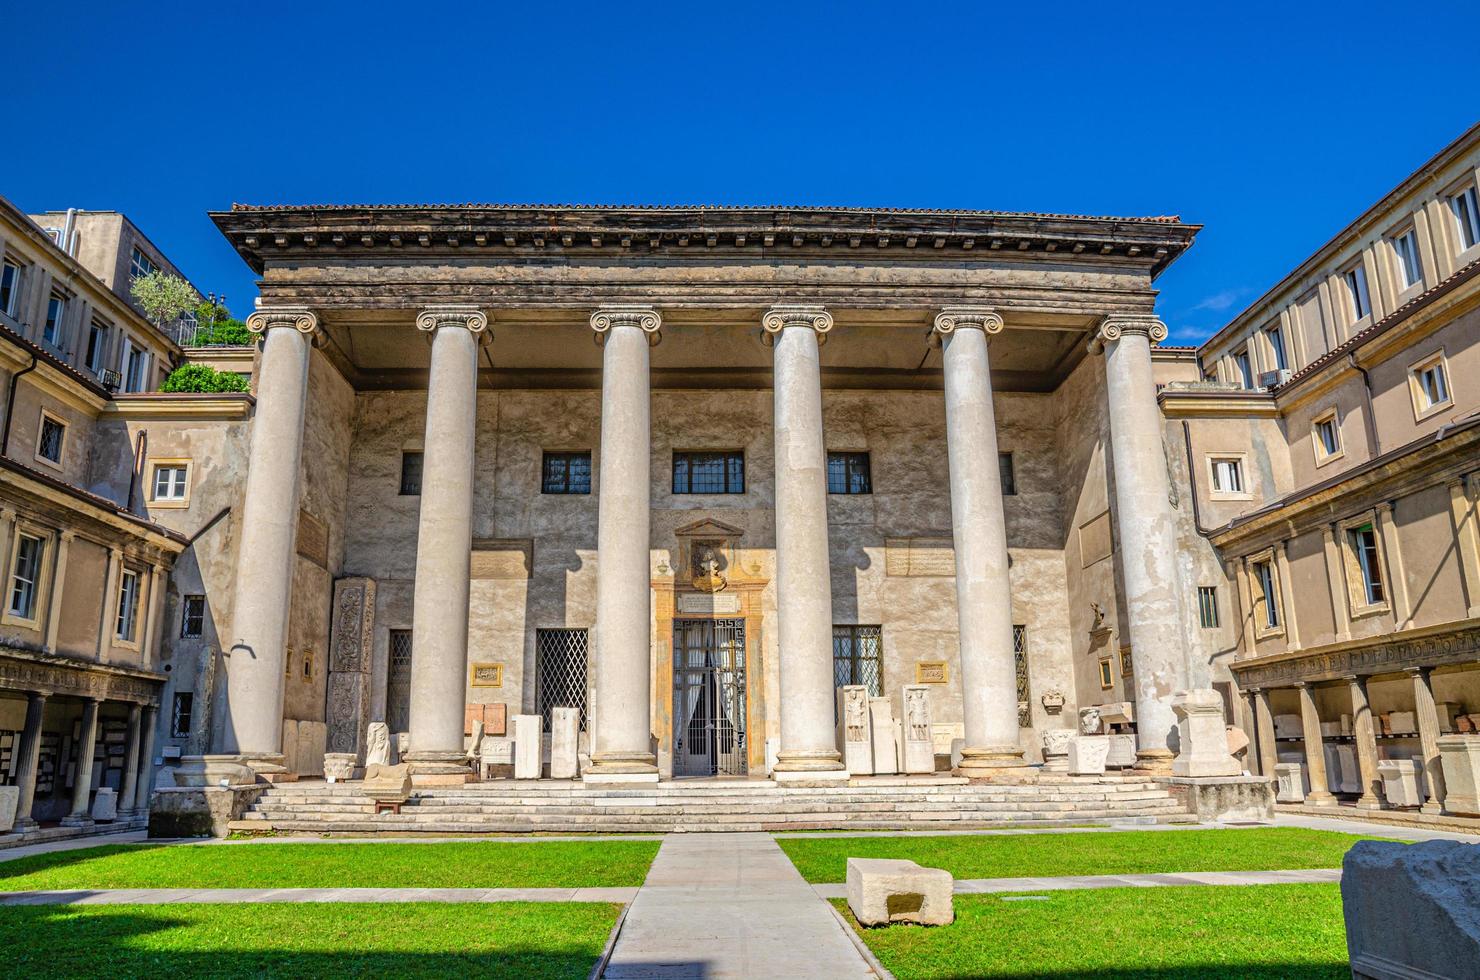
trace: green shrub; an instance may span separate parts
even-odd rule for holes
[[[193,344],[199,346],[253,346],[257,338],[249,332],[242,321],[233,319],[217,320],[214,324],[204,323],[197,329],[193,339]]]
[[[176,368],[167,378],[159,390],[170,393],[199,392],[240,392],[249,390],[247,379],[236,373],[219,371],[207,365],[191,363]]]

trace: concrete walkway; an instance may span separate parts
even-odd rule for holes
[[[1310,869],[1284,871],[1199,872],[1057,877],[1029,877],[982,879],[959,879],[954,882],[954,894],[980,894],[1136,887],[1156,887],[1209,885],[1230,886],[1305,883],[1339,883],[1341,876],[1341,869]],[[818,895],[826,899],[846,897],[846,885],[839,883],[813,885]]]
[[[604,976],[616,980],[759,978],[875,978],[832,910],[804,880],[767,833],[679,834],[666,838],[627,915]]]
[[[630,903],[639,891],[636,887],[551,888],[309,888],[241,889],[223,888],[55,890],[0,893],[0,905],[121,904],[221,903],[397,903],[574,902],[597,902]]]

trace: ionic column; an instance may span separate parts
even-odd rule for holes
[[[1311,789],[1305,798],[1311,803],[1333,803],[1335,797],[1330,793],[1324,751],[1324,744],[1320,726],[1320,720],[1312,689],[1308,683],[1302,682],[1296,685],[1299,694],[1305,754]]]
[[[75,531],[63,530],[59,535],[59,543],[48,604],[48,611],[46,631],[46,649],[52,653],[56,653],[60,625],[62,605],[69,557],[70,543],[75,537]]]
[[[127,722],[125,760],[123,771],[123,782],[117,798],[119,820],[125,820],[133,815],[133,806],[136,794],[140,743],[141,706],[137,703],[130,703]]]
[[[988,348],[989,338],[1003,330],[1003,317],[987,309],[948,306],[933,321],[942,346],[948,460],[965,745],[959,769],[960,775],[977,778],[1024,767],[1019,738],[1009,569]]]
[[[1381,801],[1376,791],[1380,784],[1380,779],[1377,769],[1377,752],[1374,721],[1370,708],[1367,689],[1367,678],[1363,676],[1348,676],[1352,708],[1352,725],[1362,790],[1361,795],[1355,805],[1360,808],[1381,809]]]
[[[1439,736],[1439,720],[1431,680],[1432,667],[1419,667],[1406,670],[1412,681],[1415,705],[1415,715],[1420,738],[1421,750],[1428,793],[1428,798],[1421,807],[1422,812],[1436,814],[1442,812],[1446,791],[1446,787],[1437,740]]]
[[[1170,698],[1188,685],[1180,590],[1176,566],[1177,545],[1162,431],[1163,420],[1156,398],[1150,347],[1167,336],[1167,329],[1155,316],[1116,314],[1106,317],[1090,347],[1092,353],[1104,352],[1122,571],[1128,612],[1128,632],[1134,654],[1138,767],[1168,771],[1174,754],[1176,724]]]
[[[98,724],[99,700],[87,697],[84,701],[84,711],[78,745],[78,762],[69,814],[62,820],[62,826],[77,827],[89,827],[93,825],[89,812],[90,795]]]
[[[299,498],[303,429],[311,348],[319,329],[316,315],[304,309],[263,309],[248,317],[248,330],[264,336],[258,379],[258,393],[242,508],[230,646],[226,662],[227,689],[221,751],[238,757],[260,775],[284,773],[281,749],[284,660],[288,626]]]
[[[474,307],[433,307],[418,314],[417,327],[431,339],[431,362],[427,402],[413,616],[413,644],[409,729],[412,773],[421,783],[465,781],[470,772],[465,759],[464,739],[470,584],[470,566],[479,346],[491,339],[487,315]]]
[[[142,710],[142,716],[140,732],[141,742],[139,758],[136,795],[131,805],[135,815],[142,815],[148,810],[150,793],[152,789],[153,768],[152,755],[155,739],[159,708],[154,705],[145,705]]]
[[[1263,689],[1254,689],[1257,737],[1257,750],[1260,775],[1270,777],[1275,775],[1274,767],[1277,762],[1277,745],[1272,713],[1269,702],[1268,690]]]
[[[821,407],[819,339],[832,327],[833,319],[821,306],[774,306],[762,316],[763,338],[773,345],[773,424],[775,444],[775,505],[781,737],[773,778],[782,781],[847,778],[835,741],[831,595],[826,506],[826,470]]]
[[[590,323],[602,352],[602,390],[598,487],[598,529],[595,678],[592,758],[589,776],[594,780],[628,779],[646,781],[658,778],[651,733],[650,510],[650,347],[660,341],[661,316],[646,306],[609,306],[592,313]]]
[[[39,826],[32,816],[45,706],[48,694],[38,692],[27,692],[27,709],[20,741],[17,763],[17,775],[18,797],[14,829],[18,833],[37,830]]]

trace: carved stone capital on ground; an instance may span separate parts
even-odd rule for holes
[[[304,308],[281,307],[260,309],[250,314],[246,322],[247,329],[252,333],[265,335],[273,328],[291,328],[308,337],[316,346],[322,342],[323,334],[318,318],[312,311]]]
[[[429,341],[441,327],[461,327],[467,329],[481,343],[491,342],[492,336],[488,315],[478,308],[469,306],[435,306],[424,309],[417,315],[416,322],[417,328],[428,335]]]
[[[636,327],[645,333],[651,346],[655,346],[660,342],[662,321],[661,314],[651,306],[639,305],[612,305],[602,307],[591,314],[590,324],[595,333],[595,339],[598,346],[603,344],[608,334],[613,328],[623,326]]]
[[[834,321],[832,316],[823,306],[783,304],[773,306],[762,315],[762,341],[769,346],[774,343],[774,339],[787,327],[810,327],[816,332],[820,344],[825,339],[825,335],[832,329]]]
[[[980,329],[989,337],[999,333],[1004,329],[1004,321],[1001,315],[988,307],[953,306],[944,308],[935,317],[932,330],[932,340],[937,344],[945,337],[960,329]]]
[[[1168,337],[1168,329],[1159,318],[1151,314],[1116,313],[1107,315],[1101,322],[1094,337],[1089,344],[1088,349],[1091,354],[1101,354],[1107,344],[1120,340],[1124,334],[1138,334],[1147,336],[1151,344],[1158,344]]]

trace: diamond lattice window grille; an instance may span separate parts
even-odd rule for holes
[[[392,733],[409,731],[409,709],[411,684],[412,642],[412,630],[392,629],[389,633],[389,668],[387,684],[387,723]]]
[[[536,635],[536,693],[537,711],[543,717],[545,731],[551,731],[551,715],[553,707],[577,707],[580,711],[580,728],[587,731],[587,673],[588,631],[584,629],[538,629]]]
[[[1032,728],[1030,706],[1031,694],[1028,665],[1027,646],[1027,627],[1023,625],[1013,625],[1013,638],[1018,706],[1018,718],[1020,728]]]

